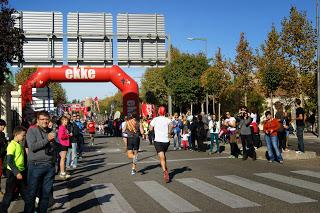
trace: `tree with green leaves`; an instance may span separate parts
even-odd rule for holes
[[[10,71],[7,64],[12,65],[15,58],[19,60],[23,59],[22,58],[22,48],[24,40],[23,32],[19,29],[14,27],[14,23],[15,21],[13,15],[16,11],[15,9],[9,7],[8,0],[0,0],[1,9],[0,14],[0,86],[4,81],[6,76]]]
[[[240,34],[240,39],[238,44],[236,48],[237,55],[236,55],[234,63],[231,63],[230,69],[233,73],[238,84],[237,85],[242,93],[243,93],[245,98],[244,103],[246,106],[247,104],[247,93],[252,89],[252,85],[253,81],[252,77],[254,62],[254,55],[253,55],[251,47],[250,48],[249,43],[245,37],[245,35],[242,31]]]
[[[172,95],[173,101],[177,107],[181,110],[182,106],[186,106],[190,103],[200,103],[204,101],[204,94],[203,89],[200,84],[200,77],[205,70],[209,67],[207,58],[202,54],[193,55],[189,54],[181,54],[181,56],[174,60],[164,68],[164,75],[165,83],[168,88],[168,93]]]
[[[63,88],[60,83],[54,82],[49,82],[49,84],[47,85],[53,92],[53,99],[56,106],[60,104],[63,104],[67,102],[67,98],[65,90]],[[38,69],[34,68],[23,68],[15,74],[16,85],[15,88],[18,89],[18,86],[23,84],[24,82],[28,80],[28,78]]]
[[[268,92],[271,99],[271,112],[273,116],[273,95],[274,93],[278,88],[281,84],[281,82],[283,78],[283,72],[281,72],[280,68],[275,65],[270,64],[261,72],[261,76],[262,84],[264,85]]]
[[[142,100],[146,102],[158,105],[166,105],[167,101],[168,92],[164,77],[164,69],[162,68],[148,68],[145,72],[141,81],[141,92]],[[154,98],[147,98],[148,91],[149,92],[153,93]]]
[[[215,111],[214,104],[215,106],[215,98],[219,99],[221,95],[224,90],[228,85],[230,82],[230,75],[227,71],[227,65],[226,61],[224,61],[221,53],[221,49],[219,48],[213,60],[213,65],[203,72],[203,73],[200,78],[201,84],[201,85],[207,93],[212,95],[213,101],[213,111]]]

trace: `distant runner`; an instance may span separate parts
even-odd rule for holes
[[[93,146],[94,144],[95,127],[95,123],[92,119],[88,122],[87,127],[90,137],[90,145]]]

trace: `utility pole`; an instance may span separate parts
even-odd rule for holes
[[[205,52],[204,53],[206,58],[207,58],[208,50],[207,51],[208,47],[208,43],[207,45],[208,39],[206,38],[198,38],[188,37],[190,38],[186,38],[191,41],[197,40],[202,41],[205,43],[205,50],[204,50]],[[205,97],[206,107],[206,114],[208,114],[209,110],[208,112],[209,108],[209,103],[208,94],[207,92]],[[204,111],[203,101],[201,104],[201,112],[205,112]]]

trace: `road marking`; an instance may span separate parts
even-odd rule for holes
[[[136,181],[135,184],[162,206],[170,212],[176,213],[185,212],[191,212],[200,211],[200,209],[194,206],[190,203],[179,196],[158,183],[154,181]]]
[[[317,202],[318,201],[303,196],[286,191],[264,184],[251,180],[234,175],[229,175],[227,176],[215,176],[215,177],[223,180],[240,186],[251,190],[280,200],[293,204],[294,203]]]
[[[260,206],[260,205],[256,203],[229,192],[195,178],[185,178],[181,179],[176,180],[191,188],[211,198],[228,206],[232,208],[238,208],[253,207]]]
[[[108,163],[103,162],[101,163],[96,163],[85,165],[80,165],[82,164],[78,165],[79,170],[80,169],[81,169],[94,166],[106,165]]]
[[[273,173],[255,173],[255,175],[269,179],[284,183],[302,188],[312,190],[318,192],[320,192],[320,184],[315,183],[290,177]]]
[[[316,172],[307,170],[298,170],[296,171],[290,171],[293,173],[299,174],[312,177],[320,178],[320,172]]]
[[[155,161],[155,162],[159,162],[159,160],[155,158],[151,157],[149,158]]]
[[[91,184],[91,186],[99,203],[100,203],[100,207],[103,213],[111,213],[109,212],[116,213],[135,213],[135,211],[130,205],[123,197],[121,194],[112,183],[106,183],[102,184]]]
[[[192,161],[209,160],[226,159],[229,157],[209,157],[207,158],[198,158],[182,159],[177,159],[167,160],[167,162],[175,162]],[[129,164],[132,162],[109,162],[111,163],[107,163],[107,165],[122,165]],[[159,162],[159,160],[154,161],[154,160],[150,161],[138,161],[137,164],[147,164],[152,163]]]
[[[56,213],[65,212],[69,209],[70,209],[70,204],[68,194],[68,189],[66,188],[65,188],[58,190],[54,190],[53,193],[54,198],[55,202],[55,203],[51,209],[52,209],[52,211]]]

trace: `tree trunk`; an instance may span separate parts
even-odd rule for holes
[[[191,102],[191,109],[190,107],[191,115],[193,115],[193,104]]]
[[[213,105],[212,110],[213,108],[213,114],[215,114],[215,97],[213,93],[212,97],[212,101]]]
[[[209,110],[208,112],[209,108],[208,105],[209,107],[208,93],[206,93],[206,114],[210,113],[209,112]]]
[[[204,112],[204,104],[205,103],[201,102],[201,113]]]
[[[218,120],[221,126],[220,120],[221,122],[221,105],[219,101],[218,108]]]
[[[247,106],[247,92],[245,92],[245,98],[244,96],[245,100],[244,103],[245,101],[245,106]]]
[[[270,94],[271,102],[271,114],[273,118],[274,116],[273,103],[273,94],[272,90]]]

